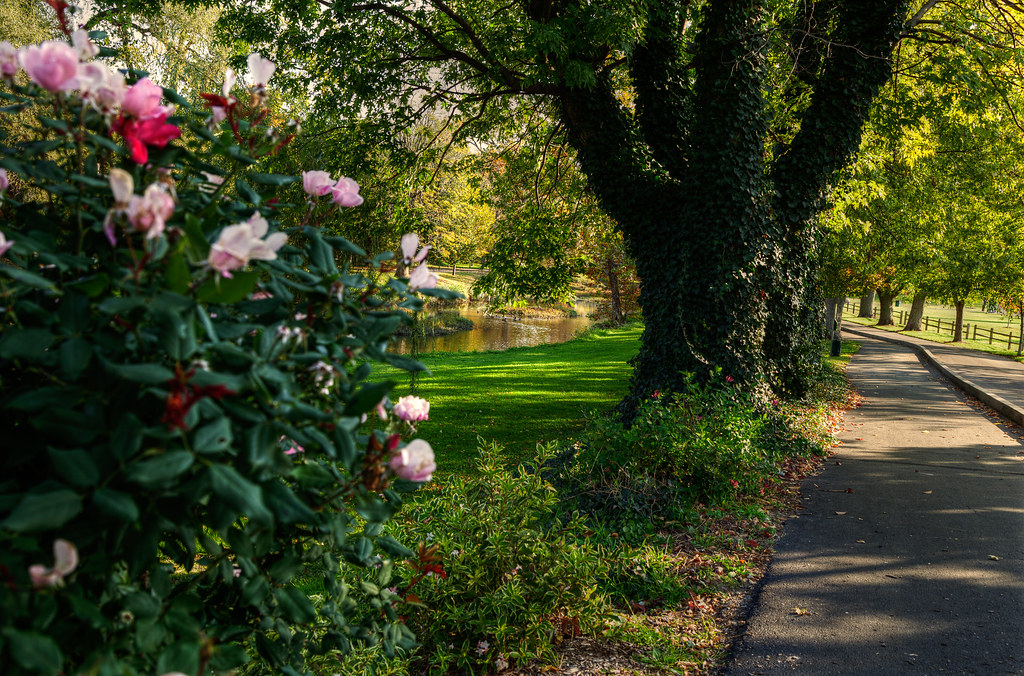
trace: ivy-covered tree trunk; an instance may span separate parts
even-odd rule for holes
[[[903,331],[922,331],[921,324],[923,317],[924,307],[925,309],[926,294],[922,292],[917,292],[913,297],[912,303],[907,322]]]
[[[749,385],[767,380],[775,390],[799,394],[806,389],[807,364],[822,333],[822,298],[816,298],[817,237],[812,221],[825,204],[825,192],[833,176],[854,154],[871,101],[890,72],[888,57],[899,35],[905,0],[830,4],[833,39],[830,56],[818,63],[814,92],[794,140],[766,167],[763,47],[763,3],[756,0],[705,3],[700,31],[687,55],[681,49],[677,31],[686,2],[651,3],[645,38],[629,63],[636,94],[636,125],[615,98],[610,79],[599,77],[594,87],[562,90],[559,99],[569,138],[599,200],[624,232],[642,281],[641,302],[646,324],[625,411],[656,389],[675,389],[684,370],[705,379],[718,370]],[[692,70],[693,86],[687,89],[684,68]]]
[[[863,318],[872,318],[874,314],[873,304],[874,306],[875,291],[874,289],[870,289],[861,296],[859,300],[859,308],[858,317]]]

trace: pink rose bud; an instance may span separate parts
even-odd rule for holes
[[[331,189],[333,201],[340,206],[345,207],[355,207],[361,205],[364,200],[358,193],[359,189],[359,185],[352,179],[345,177],[341,177],[335,185]]]
[[[410,396],[401,397],[394,406],[394,414],[404,421],[413,422],[420,421],[429,419],[428,413],[430,405],[428,401],[422,398],[410,395]]]
[[[22,66],[33,82],[51,92],[69,91],[77,88],[78,57],[74,49],[66,43],[58,41],[47,41],[40,44],[27,47],[21,51],[20,58]]]
[[[0,41],[0,76],[7,78],[13,78],[20,68],[19,57],[18,52],[8,40]]]
[[[7,170],[4,168],[0,168],[0,193],[5,191],[9,185]]]
[[[389,465],[396,475],[407,480],[419,482],[425,482],[431,480],[433,472],[437,469],[433,451],[428,442],[418,439],[414,439],[392,456]]]
[[[316,171],[306,171],[302,172],[303,189],[306,193],[312,196],[322,196],[331,192],[333,181],[327,172],[318,170]]]

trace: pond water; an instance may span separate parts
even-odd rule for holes
[[[474,329],[449,335],[419,339],[418,352],[423,353],[442,351],[462,352],[473,351],[504,350],[513,347],[522,347],[550,343],[565,342],[592,323],[588,316],[594,309],[594,302],[578,301],[575,308],[580,317],[574,318],[561,317],[552,319],[530,318],[514,319],[510,317],[492,316],[486,314],[476,307],[467,306],[460,309],[459,314],[474,321]],[[412,337],[399,337],[396,347],[398,353],[410,353]]]

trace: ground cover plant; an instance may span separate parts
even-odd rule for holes
[[[392,253],[371,258],[345,239],[324,237],[317,226],[339,209],[361,204],[356,182],[318,169],[302,174],[304,221],[288,231],[279,230],[277,189],[301,178],[259,173],[259,158],[284,149],[297,125],[276,127],[264,104],[274,64],[252,53],[246,88],[228,71],[221,93],[204,95],[208,109],[198,109],[137,73],[115,72],[98,56],[100,35],[70,30],[68,6],[53,2],[69,41],[50,41],[16,50],[0,41],[4,136],[0,138],[0,284],[4,317],[0,338],[0,402],[7,452],[0,460],[0,672],[7,674],[224,674],[253,659],[275,674],[304,674],[310,656],[371,643],[388,652],[415,642],[381,587],[346,586],[339,571],[415,554],[381,532],[408,493],[429,479],[435,467],[431,446],[423,439],[408,440],[427,403],[418,399],[387,399],[392,383],[370,379],[374,362],[416,369],[415,361],[383,352],[406,312],[423,306],[418,293],[451,296],[431,289],[437,278],[421,263],[408,278],[385,281],[378,268]],[[316,601],[292,583],[298,573],[317,569],[325,595]],[[370,272],[356,275],[338,259],[359,258]]]

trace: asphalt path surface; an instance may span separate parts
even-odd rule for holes
[[[821,474],[804,482],[802,510],[787,523],[748,623],[724,674],[1024,674],[1024,445],[1004,432],[1004,423],[974,408],[908,348],[866,338],[847,370],[853,385],[864,398],[862,405],[848,412],[841,444]]]

